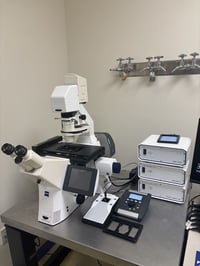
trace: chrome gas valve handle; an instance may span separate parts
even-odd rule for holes
[[[198,63],[197,65],[196,58],[199,54],[195,52],[194,52],[190,54],[192,56],[191,69],[195,69],[198,68],[199,70],[200,66]]]
[[[131,57],[127,57],[129,58],[126,58],[127,62],[126,66],[127,66],[125,70],[125,72],[130,72],[134,70],[134,63],[132,61],[135,59]]]
[[[150,57],[146,57],[147,62],[148,60],[147,65],[142,71],[151,70],[152,68],[152,61],[150,61],[154,58],[152,57],[148,56]]]
[[[155,64],[155,68],[156,70],[160,70],[164,72],[166,72],[166,70],[161,64],[161,58],[164,58],[164,56],[156,56],[153,58],[157,60]]]
[[[124,71],[124,65],[126,65],[122,62],[126,60],[126,59],[120,57],[120,58],[116,59],[116,61],[120,62],[118,64],[118,68],[119,70],[117,71]]]
[[[180,61],[179,65],[174,68],[171,72],[174,73],[174,72],[186,69],[188,66],[189,65],[185,65],[185,63],[184,58],[188,55],[184,54],[179,54],[181,55],[177,56],[181,58]]]
[[[148,71],[149,73],[149,80],[151,81],[155,81],[156,77],[155,74],[154,65],[153,67],[153,62],[151,60],[154,58],[152,57],[148,56],[150,57],[146,57],[147,61],[147,63],[146,67],[145,67],[140,71],[143,72]]]
[[[122,63],[122,62],[126,60],[126,59],[120,57],[117,59],[115,60],[119,62],[117,67],[113,69],[110,69],[110,71],[116,71],[120,72],[124,71],[124,65],[126,64]]]

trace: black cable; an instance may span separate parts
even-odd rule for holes
[[[113,192],[113,194],[117,194],[118,193],[124,189],[129,185],[127,183],[126,185],[117,190],[118,191]]]
[[[199,197],[200,197],[200,194],[197,195],[190,199],[187,209],[188,209],[188,212],[192,210],[190,209],[194,209],[195,208],[196,209],[200,207],[200,204],[194,202],[195,199]]]
[[[133,177],[132,175],[130,179],[130,174],[129,172],[129,177],[127,178],[122,178],[114,176],[108,176],[109,180],[114,187],[118,187],[119,189],[115,191],[112,191],[113,194],[115,194],[126,188],[126,187],[136,179],[138,178],[137,172],[137,164],[133,162],[133,163],[126,164],[126,166],[133,164],[135,164],[136,166],[135,168],[130,171],[133,171]],[[126,180],[126,182],[121,184],[114,183],[112,179],[114,179],[118,181],[122,181]],[[107,191],[109,189],[108,187]]]
[[[188,205],[188,209],[195,206],[200,206],[200,204],[194,203],[194,200],[199,197],[200,197],[200,194],[197,195],[191,198]]]
[[[109,175],[109,179],[112,185],[116,187],[119,187],[130,184],[133,180],[137,178],[137,170],[134,175],[130,178],[125,178],[127,179],[124,178],[118,179],[119,181],[128,180],[130,180],[124,183],[125,184],[120,184],[120,185],[113,182],[111,179],[112,175],[111,178]]]
[[[127,166],[134,165],[136,166],[136,169],[138,164],[135,162],[130,162],[128,163],[127,163],[123,165],[122,166],[122,170],[124,170]]]
[[[99,266],[103,266],[102,265],[98,259],[97,258],[97,262]]]
[[[110,178],[109,176],[109,179],[111,183],[114,187],[120,187],[125,186],[130,184],[133,180],[131,179],[123,184],[117,184],[113,183],[113,182]]]
[[[186,220],[186,228],[187,230],[191,230],[200,231],[200,205],[199,203],[195,203],[194,200],[199,197],[200,197],[200,194],[198,194],[190,199],[189,204],[187,209],[188,209]]]
[[[125,180],[129,180],[131,178],[127,177],[123,177],[111,176],[112,179],[115,179],[121,181]]]
[[[109,179],[111,183],[114,187],[121,187],[127,184],[128,185],[131,181],[130,180],[122,184],[117,184],[112,181],[110,177],[109,178]]]
[[[190,202],[195,201],[193,200],[197,198],[200,197],[200,194],[197,195],[190,199]]]
[[[200,204],[196,204],[192,202],[192,203],[188,205],[188,211],[193,208],[196,209],[200,208]]]
[[[116,186],[120,188],[119,189],[115,191],[111,192],[114,194],[115,194],[123,190],[127,187],[128,187],[128,186],[132,181],[131,179],[130,181],[123,184]],[[134,179],[134,178],[133,177],[133,179]]]
[[[200,218],[200,208],[198,209],[193,209],[187,213],[187,220],[191,220],[189,219],[195,217],[193,216],[198,217],[199,216]]]

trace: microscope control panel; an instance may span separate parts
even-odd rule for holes
[[[132,190],[126,190],[120,199],[116,207],[115,212],[120,215],[128,217],[138,221],[141,221],[143,218],[148,209],[149,204],[151,197],[151,195],[149,194],[144,194],[136,192]]]

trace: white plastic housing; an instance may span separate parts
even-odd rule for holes
[[[32,172],[28,172],[21,168],[20,169],[24,174],[32,176],[34,179],[39,180],[39,179],[46,182],[46,184],[52,185],[52,186],[57,188],[62,189],[66,171],[68,164],[70,164],[70,163],[69,159],[55,157],[44,157],[44,162],[42,167]]]
[[[165,164],[183,167],[187,162],[189,158],[191,147],[191,139],[186,137],[180,137],[179,143],[177,144],[160,143],[157,141],[159,137],[159,135],[151,135],[141,143],[138,146],[138,159],[140,160],[152,162],[156,163]]]
[[[61,86],[56,86],[51,95],[51,107],[53,112],[69,112],[78,111],[79,109],[79,98],[78,89],[77,85],[63,85]]]
[[[83,220],[85,220],[89,222],[91,222],[98,225],[103,226],[106,220],[110,214],[114,205],[115,205],[118,199],[118,197],[114,195],[108,193],[106,197],[110,200],[107,202],[103,201],[103,200],[105,196],[104,194],[100,194],[93,203],[92,205],[86,214],[84,215]]]
[[[39,184],[39,205],[38,220],[43,223],[49,224],[50,225],[54,225],[59,223],[65,219],[79,206],[76,202],[76,198],[77,196],[75,193],[67,192],[61,190],[54,187],[50,186],[46,183],[41,182],[41,184]]]
[[[138,167],[138,176],[141,178],[151,179],[151,180],[169,183],[173,183],[179,185],[184,185],[189,176],[189,171],[190,169],[189,164],[190,166],[189,161],[187,162],[186,166],[182,167],[177,167],[164,165],[140,161]]]
[[[101,157],[99,158],[95,161],[95,166],[98,170],[99,168],[100,175],[107,175],[111,176],[113,173],[113,163],[117,162],[118,161],[114,158]]]
[[[64,76],[64,83],[67,85],[77,85],[78,87],[79,99],[79,103],[84,103],[88,102],[87,84],[87,82],[86,78],[85,78],[73,73],[68,73],[68,74]]]
[[[156,198],[177,203],[182,204],[185,202],[186,195],[188,188],[188,186],[189,182],[186,182],[184,186],[180,186],[172,184],[169,184],[161,182],[154,181],[146,179],[140,178],[138,182],[138,191],[144,193],[150,193],[153,198]]]
[[[39,155],[33,151],[32,150],[28,150],[26,154],[23,158],[22,162],[19,164],[23,169],[24,167],[26,171],[28,167],[32,170],[34,170],[42,167],[44,163],[44,158]]]

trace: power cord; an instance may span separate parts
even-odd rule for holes
[[[97,259],[97,262],[99,266],[102,266],[101,262]]]
[[[122,178],[114,176],[109,176],[109,179],[111,183],[114,187],[118,187],[119,189],[116,191],[112,193],[115,194],[119,192],[128,186],[129,184],[134,182],[138,180],[137,170],[138,168],[136,167],[130,171],[129,176],[128,178]],[[113,182],[113,179],[115,179],[115,181],[120,181],[120,182],[125,180],[129,180],[121,184],[117,184],[116,182]]]
[[[127,163],[123,165],[122,164],[122,169],[126,169],[125,168],[131,165],[135,165],[137,168],[137,163],[135,162],[131,162]]]

